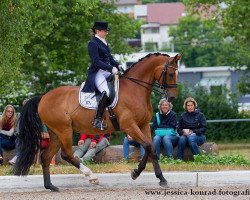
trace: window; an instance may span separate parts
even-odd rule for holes
[[[144,34],[155,34],[159,33],[159,27],[152,27],[150,28],[144,28],[143,31]]]

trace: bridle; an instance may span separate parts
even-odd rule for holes
[[[178,86],[178,84],[168,84],[167,81],[167,69],[169,68],[173,68],[175,71],[178,70],[178,69],[171,66],[170,65],[169,60],[168,60],[160,76],[158,81],[160,88],[166,90],[168,88],[177,88]],[[162,84],[160,84],[160,80],[162,79]]]
[[[167,69],[169,68],[173,68],[175,71],[179,69],[170,66],[169,60],[168,60],[164,67],[163,71],[162,71],[160,76],[158,80],[157,81],[156,86],[159,86],[161,89],[166,90],[168,88],[177,88],[178,86],[178,84],[169,84],[168,85],[166,76],[167,74]],[[131,81],[147,89],[147,90],[151,90],[151,88],[154,84],[149,83],[141,80],[126,76],[126,75],[121,74],[120,76],[130,80]],[[166,92],[161,92],[153,88],[153,92],[154,91],[158,93],[163,94]],[[160,83],[161,77],[163,80],[161,85]],[[151,87],[148,87],[149,86]]]

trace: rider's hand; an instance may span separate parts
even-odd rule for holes
[[[119,71],[123,71],[123,69],[122,65],[118,65],[118,67]]]
[[[118,69],[115,67],[113,67],[112,70],[112,74],[117,74],[118,73]]]
[[[120,74],[124,74],[124,70],[121,64],[120,66],[119,64],[118,69]]]

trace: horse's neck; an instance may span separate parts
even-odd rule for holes
[[[141,81],[146,82],[150,84],[153,84],[154,80],[154,72],[155,68],[152,61],[147,61],[149,62],[144,61],[146,62],[138,63],[134,66],[134,67],[130,69],[126,75],[127,76]]]
[[[152,61],[148,61],[148,62],[137,63],[137,65],[130,69],[125,75],[125,76],[134,79],[132,80],[125,79],[124,81],[129,81],[130,87],[130,92],[134,92],[132,93],[136,96],[138,95],[142,97],[142,99],[146,99],[144,100],[150,99],[150,96],[152,91],[152,87],[155,80],[154,79],[154,73],[155,68]]]

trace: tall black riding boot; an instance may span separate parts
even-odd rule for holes
[[[102,95],[98,103],[98,107],[96,113],[96,115],[93,122],[93,127],[96,128],[100,129],[101,130],[106,130],[107,128],[107,124],[102,122],[102,118],[104,110],[106,107],[106,103],[108,96],[107,97],[105,90],[102,94]]]

